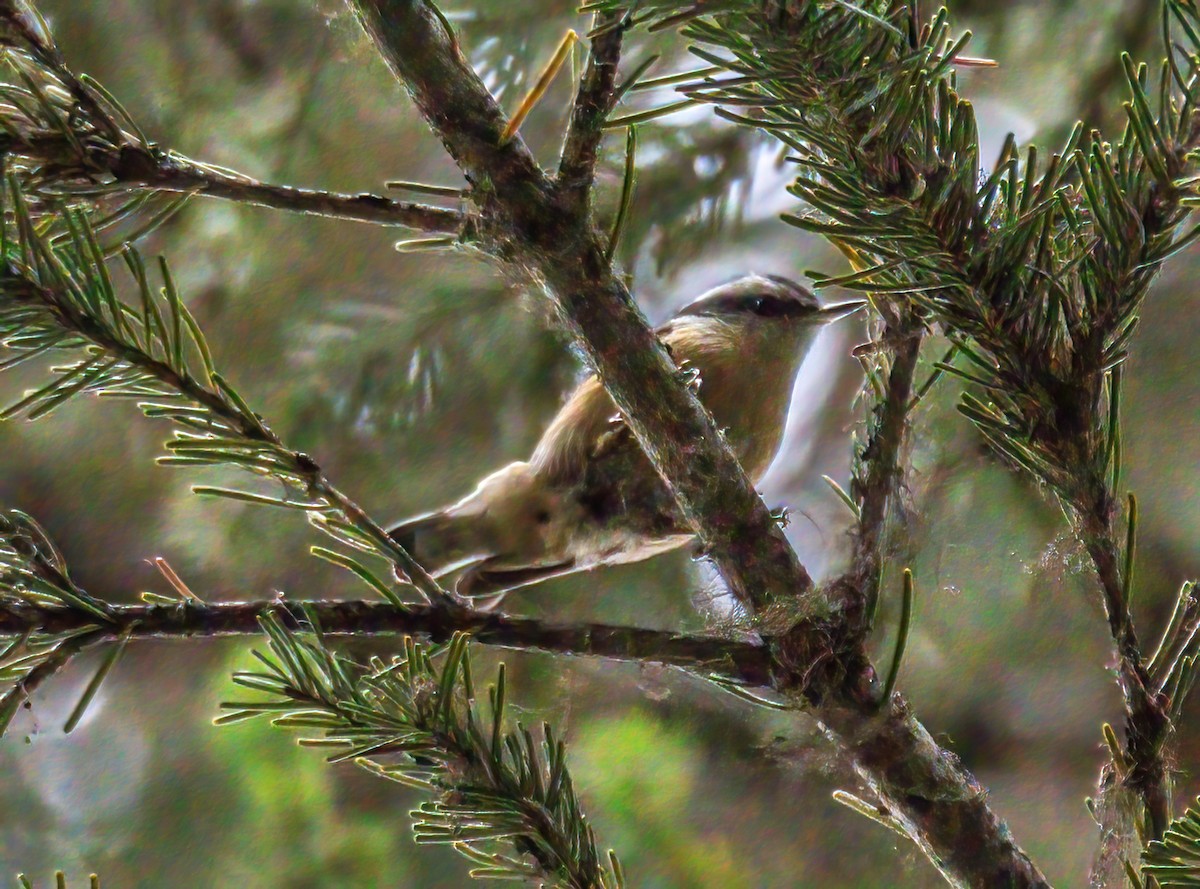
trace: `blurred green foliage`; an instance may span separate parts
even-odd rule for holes
[[[383,521],[431,508],[466,492],[481,473],[527,453],[579,368],[542,302],[483,265],[458,255],[398,255],[390,245],[405,233],[196,200],[144,246],[169,256],[183,294],[233,381],[293,446],[316,454],[333,481]],[[251,642],[140,644],[129,651],[79,730],[65,738],[59,729],[93,663],[74,663],[0,744],[0,875],[100,872],[106,886],[461,886],[466,872],[452,851],[414,847],[407,813],[419,800],[408,791],[295,747],[291,736],[256,723],[216,730],[209,724]],[[1101,765],[1099,723],[1120,716],[1101,606],[1058,513],[1038,491],[994,464],[954,408],[955,384],[943,380],[918,413],[909,493],[916,508],[918,609],[900,686],[925,722],[989,788],[991,803],[1052,881],[1076,882],[1091,857],[1096,833],[1083,805]],[[636,886],[673,887],[942,885],[916,850],[829,800],[831,789],[857,786],[834,762],[814,725],[755,709],[674,674],[505,652],[516,704],[566,733],[577,787],[604,843],[616,846]],[[46,0],[41,4],[73,69],[97,76],[160,144],[270,180],[353,191],[378,191],[391,178],[458,184],[457,173],[339,3],[236,0],[167,4],[144,0]],[[203,598],[360,596],[353,579],[305,554],[313,533],[293,516],[189,496],[188,486],[221,478],[153,467],[164,432],[125,405],[77,400],[43,423],[0,425],[0,504],[33,513],[61,545],[82,588],[119,602],[164,584],[147,560],[161,554]],[[697,110],[642,128],[634,212],[620,256],[652,321],[706,286],[750,270],[798,275],[806,268],[842,271],[838,257],[775,219],[789,205],[771,145]],[[975,102],[985,144],[998,152],[1004,132],[1052,145],[1078,116],[1111,129],[1121,116],[1117,50],[1155,60],[1159,49],[1136,25],[1155,3],[1029,1],[1016,4],[950,3],[956,22],[977,32],[972,52],[999,60],[999,70],[963,72],[961,90]],[[1172,263],[1147,303],[1126,376],[1126,482],[1141,500],[1138,618],[1160,626],[1179,580],[1200,565],[1200,498],[1195,467],[1200,398],[1193,334],[1195,251]],[[851,396],[858,383],[847,330],[801,381],[803,430],[765,485],[768,502],[793,507],[791,534],[808,565],[827,572],[838,563],[847,516],[818,476],[846,477]],[[684,555],[534,587],[509,601],[520,612],[667,627],[699,627],[712,618],[711,588]],[[446,4],[477,67],[510,108],[568,27],[588,28],[569,2]],[[543,162],[555,158],[571,88],[562,77],[521,130]],[[1200,720],[1185,713],[1178,758],[1180,798],[1195,794]],[[661,50],[660,72],[689,65],[670,35],[638,36],[626,64]],[[607,141],[599,194],[605,219],[617,202],[623,139]],[[890,652],[898,595],[884,600],[877,651]],[[389,651],[388,640],[354,642],[355,654]],[[10,400],[39,371],[4,381]],[[480,652],[480,674],[498,657]],[[884,589],[900,589],[897,565]]]

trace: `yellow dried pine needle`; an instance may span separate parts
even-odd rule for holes
[[[179,595],[180,599],[190,600],[197,603],[202,603],[202,599],[194,593],[163,557],[159,556],[152,559],[152,564]]]
[[[1128,764],[1125,758],[1120,742],[1112,725],[1106,722],[1102,726],[1102,735],[1109,750],[1110,756],[1119,778],[1123,777],[1128,768]]]
[[[543,70],[534,85],[525,97],[507,124],[501,136],[500,145],[505,144],[512,139],[532,109],[541,98],[566,60],[568,54],[578,41],[578,34],[572,29],[568,29],[552,58]]]
[[[953,63],[958,67],[976,67],[995,68],[999,66],[997,61],[989,58],[985,58],[965,56],[956,56]]]

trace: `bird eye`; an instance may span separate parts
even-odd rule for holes
[[[794,317],[797,313],[797,305],[791,300],[765,295],[750,298],[745,304],[750,312],[762,318]]]

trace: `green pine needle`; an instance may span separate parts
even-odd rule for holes
[[[257,653],[268,672],[235,674],[234,681],[241,687],[268,695],[268,700],[223,703],[222,725],[266,715],[278,727],[319,733],[302,741],[331,749],[330,762],[352,760],[373,773],[432,795],[413,812],[415,840],[421,844],[448,844],[480,867],[473,874],[506,879],[539,879],[547,885],[612,887],[623,885],[618,862],[599,855],[564,765],[563,748],[547,725],[540,740],[527,728],[505,728],[506,693],[503,665],[490,692],[491,718],[485,721],[478,711],[469,677],[468,636],[457,633],[448,645],[436,649],[406,637],[403,656],[366,670],[325,648],[316,636],[300,636],[287,630],[275,615],[260,619],[269,640],[269,654]]]

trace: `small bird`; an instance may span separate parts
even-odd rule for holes
[[[510,590],[555,577],[607,565],[640,561],[687,544],[695,535],[596,376],[591,374],[574,391],[546,429],[528,461],[516,461],[483,478],[472,493],[446,508],[403,521],[388,533],[436,578],[460,572],[455,590],[481,608],[495,607]],[[866,303],[861,300],[822,307],[808,289],[784,277],[750,275],[707,291],[655,331],[675,362],[687,375],[754,483],[764,476],[781,443],[795,377],[806,352],[822,326],[856,311]]]

